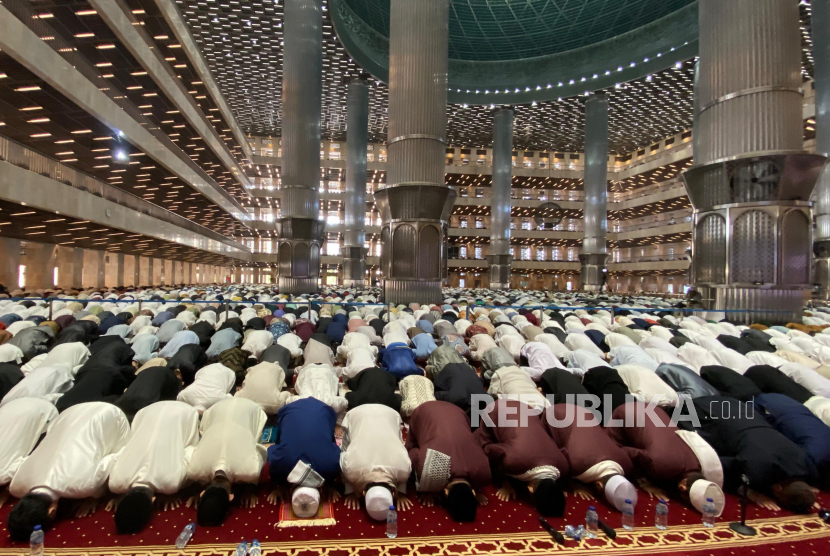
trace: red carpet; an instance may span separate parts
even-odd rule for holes
[[[619,530],[617,539],[612,542],[603,537],[578,544],[569,540],[565,547],[556,545],[538,525],[536,513],[526,500],[499,503],[492,488],[486,490],[490,503],[480,509],[476,523],[458,524],[451,521],[442,507],[426,508],[416,503],[413,509],[399,514],[399,537],[393,540],[385,538],[385,524],[371,522],[363,511],[350,511],[340,502],[334,506],[335,526],[277,528],[280,509],[265,502],[267,486],[263,484],[258,507],[250,511],[235,506],[223,527],[197,528],[186,554],[230,554],[241,539],[259,538],[266,555],[293,556],[406,556],[425,555],[530,555],[577,551],[591,553],[590,547],[603,554],[645,554],[656,553],[729,555],[743,553],[771,556],[779,555],[824,553],[830,545],[830,528],[816,516],[794,516],[786,512],[772,512],[751,506],[748,514],[759,532],[757,537],[741,538],[730,531],[726,524],[739,516],[739,505],[733,497],[729,499],[726,510],[714,530],[702,528],[699,514],[676,501],[670,501],[669,529],[661,532],[653,527],[654,503],[645,492],[640,491],[636,530],[630,533]],[[104,511],[102,504],[96,513],[84,519],[62,519],[46,536],[46,552],[51,556],[155,555],[180,554],[172,544],[185,524],[195,519],[195,510],[184,508],[156,513],[147,530],[136,536],[116,536],[112,515]],[[570,495],[567,517],[549,520],[560,531],[568,524],[581,524],[588,505],[595,504],[602,519],[613,527],[620,527],[620,514],[609,510],[604,502],[576,500]],[[0,556],[28,554],[28,546],[8,542],[5,523],[10,508],[8,504],[0,510]],[[823,506],[830,504],[830,495],[821,494]]]

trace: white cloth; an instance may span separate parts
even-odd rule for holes
[[[604,493],[607,500],[615,506],[618,511],[623,511],[626,501],[630,501],[632,507],[636,507],[638,499],[637,490],[623,475],[619,474],[612,477],[607,481]]]
[[[807,408],[825,424],[830,426],[830,399],[820,396],[813,396],[807,400],[804,404]]]
[[[712,356],[717,360],[719,365],[732,369],[740,374],[744,374],[748,369],[754,365],[752,360],[736,351],[728,348],[723,348],[721,349],[711,351]]]
[[[297,487],[292,494],[292,507],[295,515],[300,518],[310,518],[317,514],[319,506],[320,496],[319,489],[307,487]]]
[[[829,380],[814,370],[797,363],[787,363],[778,368],[780,371],[808,390],[814,395],[830,398],[830,380]]]
[[[544,333],[537,336],[534,341],[546,344],[558,359],[564,359],[565,357],[570,351],[554,334]]]
[[[715,365],[719,365],[719,363],[709,351],[691,342],[687,342],[678,349],[677,357],[684,362],[686,366],[690,366],[694,370],[699,373],[701,367]]]
[[[371,518],[377,521],[382,521],[386,520],[389,509],[394,505],[394,499],[390,490],[382,486],[374,486],[368,490],[365,496],[365,501],[367,512]]]
[[[260,354],[274,343],[274,339],[272,333],[267,330],[255,330],[250,332],[249,332],[241,349],[249,353],[255,358],[259,358]]]
[[[769,365],[777,368],[787,363],[787,360],[772,353],[763,351],[753,351],[746,354],[746,357],[755,365]]]
[[[366,335],[359,332],[349,332],[344,337],[343,341],[337,348],[337,356],[341,359],[347,359],[350,351],[359,348],[369,349],[375,357],[377,354],[377,347],[372,345],[369,339]]]
[[[7,344],[0,345],[0,363],[11,362],[18,364],[22,362],[24,355],[21,349],[18,346]]]
[[[594,353],[586,350],[575,350],[567,354],[565,358],[567,363],[568,368],[578,368],[587,371],[596,367],[608,367],[608,364]]]
[[[194,407],[202,414],[213,405],[226,398],[231,397],[230,392],[236,381],[235,373],[231,369],[220,363],[216,363],[204,367],[195,373],[194,382],[180,392],[177,399]]]
[[[19,468],[8,489],[13,496],[21,498],[34,489],[44,489],[54,499],[60,498],[79,499],[101,495],[112,468],[127,442],[130,426],[124,413],[116,406],[102,402],[90,402],[76,405],[67,409],[52,423],[45,438]]]
[[[376,349],[373,345],[374,351],[372,349],[360,347],[358,348],[353,348],[349,350],[345,365],[342,371],[342,375],[348,379],[355,376],[365,369],[375,367],[376,363]],[[366,337],[361,334],[361,336]]]
[[[659,365],[655,360],[650,357],[646,351],[642,349],[637,345],[622,345],[622,346],[611,348],[609,355],[611,365],[615,366],[624,365],[635,365],[646,368],[651,371],[655,371]]]
[[[235,397],[245,398],[257,403],[267,415],[274,415],[284,405],[291,394],[287,391],[283,391],[285,384],[285,373],[279,364],[274,363],[262,362],[248,369],[241,388],[235,393]]]
[[[268,417],[257,403],[244,398],[232,398],[220,401],[205,412],[200,425],[201,439],[190,461],[188,468],[188,479],[203,484],[211,483],[217,472],[223,472],[231,482],[258,483],[262,468],[266,459],[266,448],[258,443]]]
[[[188,465],[199,439],[199,414],[195,408],[179,401],[161,401],[143,408],[134,416],[128,441],[118,460],[111,471],[109,482],[109,489],[116,494],[124,493],[136,486],[150,487],[154,493],[170,495],[177,493],[185,484]]]
[[[639,345],[628,337],[620,333],[612,332],[607,334],[606,333],[604,340],[607,346],[611,349],[622,346],[635,346]]]
[[[341,424],[343,432],[340,461],[343,478],[353,492],[360,494],[368,483],[381,483],[396,487],[403,492],[411,472],[411,462],[403,443],[401,431],[402,422],[399,413],[388,407],[378,404],[365,404],[349,411]]]
[[[505,335],[496,341],[497,346],[507,350],[518,363],[520,358],[522,347],[526,344],[526,340],[521,336],[511,335]]]
[[[41,365],[51,366],[52,365],[59,365],[69,367],[74,377],[90,356],[90,351],[82,342],[73,342],[55,346],[42,361]]]
[[[632,395],[639,401],[649,403],[655,396],[660,398],[658,405],[665,407],[668,406],[676,406],[679,400],[677,393],[664,381],[652,371],[646,368],[635,365],[621,365],[616,368],[620,376],[625,383]]]
[[[709,351],[715,351],[727,348],[719,341],[713,337],[701,334],[695,337],[692,341],[697,345]]]
[[[583,350],[588,351],[600,357],[604,357],[604,353],[587,335],[579,333],[571,333],[566,336],[565,346],[574,351],[579,350]]]
[[[329,365],[318,364],[304,366],[297,375],[294,386],[296,395],[289,397],[286,403],[290,403],[300,399],[312,397],[330,406],[339,414],[345,413],[348,408],[348,403],[344,397],[338,395],[339,391],[339,380],[333,367]]]
[[[73,386],[73,377],[71,371],[68,367],[60,365],[52,366],[40,366],[13,387],[0,402],[0,408],[13,400],[23,398],[35,398],[42,399],[54,404],[60,397]]]
[[[557,359],[551,349],[544,343],[535,341],[526,343],[522,348],[521,355],[527,359],[528,363],[528,367],[535,370],[532,376],[535,375],[541,376],[545,371],[551,368],[565,368],[563,364]],[[534,376],[534,381],[539,379]]]
[[[287,334],[284,334],[279,337],[276,342],[279,345],[289,350],[293,358],[299,357],[303,354],[303,350],[301,348],[302,340],[296,334],[291,333]]]
[[[513,366],[509,366],[500,368],[492,375],[488,393],[500,398],[515,399],[527,404],[538,409],[543,410],[550,405],[548,401],[538,390],[530,375],[519,367]]]
[[[701,437],[696,431],[675,430],[676,434],[690,447],[695,454],[701,466],[701,472],[707,480],[712,482],[723,488],[724,476],[722,465],[719,457],[712,446]]]
[[[486,351],[495,347],[498,347],[494,339],[487,334],[477,334],[470,338],[469,345],[471,353],[471,358],[475,361],[481,361]]]
[[[689,367],[687,363],[679,358],[675,355],[665,351],[655,348],[645,348],[644,350],[658,365],[666,363],[680,365],[689,368],[696,372],[700,370]]]
[[[0,423],[4,423],[0,430],[0,444],[3,448],[0,452],[0,485],[6,485],[11,481],[19,467],[28,456],[52,421],[58,417],[58,412],[54,405],[45,400],[29,399],[18,399],[12,401],[0,408]]]

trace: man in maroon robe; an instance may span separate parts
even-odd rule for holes
[[[410,416],[409,433],[406,446],[416,475],[417,492],[424,494],[423,499],[425,505],[431,506],[435,501],[433,495],[443,493],[451,516],[455,521],[462,522],[474,521],[479,503],[486,504],[488,499],[480,492],[491,480],[489,461],[470,429],[470,418],[462,409],[452,403],[441,401],[428,401],[418,406]]]

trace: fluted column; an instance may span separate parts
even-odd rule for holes
[[[322,0],[286,0],[284,6],[284,48],[282,94],[283,111],[282,130],[282,188],[280,192],[280,215],[276,226],[279,237],[279,286],[281,293],[309,293],[317,290],[320,267],[320,249],[324,236],[325,223],[319,219],[321,90],[322,88]]]
[[[449,0],[391,0],[389,66],[388,186],[376,192],[375,198],[382,216],[382,255],[381,266],[384,277],[385,301],[393,303],[438,303],[441,299],[441,285],[446,273],[446,226],[456,194],[444,181],[448,53],[448,22]]]
[[[813,48],[816,127],[816,151],[821,154],[830,155],[830,28],[830,0],[812,0],[812,32]],[[825,300],[830,299],[830,173],[826,168],[816,186],[816,194],[817,202],[815,206],[816,222],[814,244],[814,253],[816,258],[814,282],[819,285],[818,297]]]
[[[825,162],[825,156],[803,153],[800,21],[798,3],[790,0],[700,0],[699,143],[696,165],[684,174],[685,184],[695,210],[693,236],[693,282],[702,295],[704,307],[713,310],[747,310],[730,317],[741,321],[789,322],[798,318],[811,289],[812,216],[808,200]]]
[[[367,171],[368,121],[369,111],[369,84],[363,79],[352,79],[348,87],[347,113],[346,178],[344,260],[344,285],[350,288],[366,286],[366,271],[365,228]]]
[[[583,291],[600,291],[606,279],[607,245],[607,199],[608,195],[607,178],[608,150],[608,98],[602,94],[594,94],[587,99],[585,110],[585,155],[584,188],[585,195],[584,208],[584,233],[582,251],[579,257],[581,265],[581,274],[580,279]]]
[[[502,108],[495,113],[493,127],[493,167],[491,213],[491,231],[490,254],[487,258],[489,266],[490,289],[510,289],[511,266],[510,243],[512,161],[514,113],[512,108]]]

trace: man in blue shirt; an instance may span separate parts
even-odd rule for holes
[[[296,516],[302,518],[312,517],[317,514],[320,500],[320,490],[326,481],[333,481],[340,473],[340,450],[334,438],[337,415],[332,407],[310,396],[288,404],[281,408],[277,415],[278,438],[275,444],[268,448],[267,455],[271,479],[275,489],[267,499],[275,505],[287,494],[283,484],[288,483],[292,489],[292,507]],[[336,491],[331,489],[330,496],[337,497]]]

